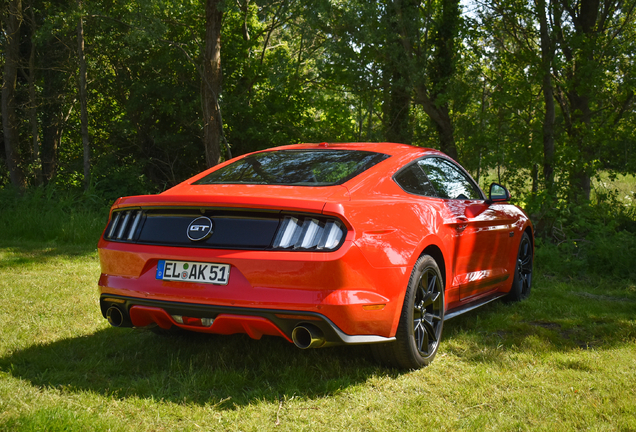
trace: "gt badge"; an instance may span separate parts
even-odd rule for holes
[[[187,230],[187,234],[188,238],[192,241],[201,241],[206,239],[210,237],[213,233],[213,222],[207,217],[198,217],[190,223]]]

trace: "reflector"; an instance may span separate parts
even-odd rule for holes
[[[193,326],[202,326],[202,323],[201,318],[189,317],[185,317],[184,315],[183,320],[183,324]]]

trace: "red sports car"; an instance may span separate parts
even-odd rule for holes
[[[501,297],[517,302],[530,294],[533,257],[533,226],[523,210],[508,203],[510,195],[504,187],[492,183],[487,197],[463,168],[440,151],[392,143],[322,143],[284,146],[237,157],[204,172],[160,194],[119,198],[112,207],[109,222],[99,243],[101,310],[112,326],[147,327],[159,333],[183,330],[221,334],[246,333],[257,340],[263,335],[281,336],[302,349],[342,344],[370,344],[377,360],[402,368],[418,368],[434,360],[445,320]]]

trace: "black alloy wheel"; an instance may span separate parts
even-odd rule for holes
[[[516,263],[514,277],[512,287],[506,299],[513,302],[526,299],[530,294],[532,283],[533,261],[533,249],[530,237],[527,232],[524,232],[519,247]]]
[[[406,292],[395,341],[391,343],[372,345],[373,354],[380,362],[393,366],[406,369],[417,369],[427,365],[432,362],[437,352],[442,333],[444,314],[444,285],[439,268],[435,260],[427,255],[423,255],[416,263],[412,272]]]
[[[420,278],[416,291],[413,309],[413,335],[416,347],[421,357],[428,357],[435,353],[440,339],[443,320],[443,293],[441,287],[441,279],[438,275],[435,269],[431,268],[426,269]]]

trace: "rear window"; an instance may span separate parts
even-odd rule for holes
[[[257,184],[280,185],[320,186],[340,185],[390,156],[374,152],[351,150],[279,150],[275,151],[258,153],[239,160],[213,172],[193,183],[197,185],[214,184]]]

